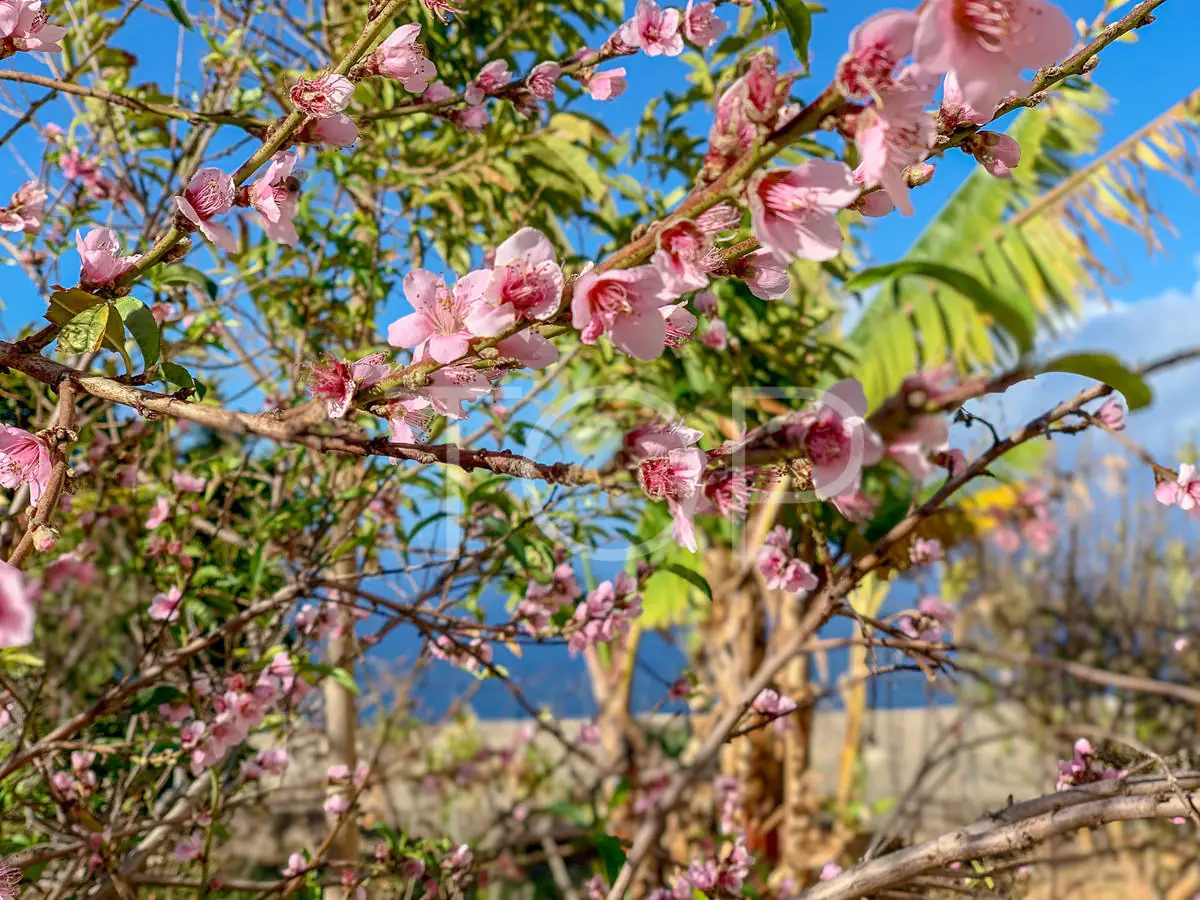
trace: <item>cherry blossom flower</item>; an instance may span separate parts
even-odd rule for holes
[[[182,597],[182,593],[178,587],[172,586],[167,592],[156,594],[152,600],[149,609],[149,617],[156,621],[169,621],[176,617]]]
[[[35,234],[42,228],[43,220],[44,204],[48,196],[45,186],[38,181],[34,180],[25,183],[12,195],[9,205],[0,210],[0,230]]]
[[[824,863],[819,876],[819,881],[829,881],[837,877],[843,873],[843,868],[835,862],[830,862]]]
[[[8,563],[0,561],[0,649],[26,646],[32,642],[35,614],[33,609],[31,592],[21,571]]]
[[[1200,516],[1200,475],[1193,464],[1183,464],[1179,466],[1177,481],[1162,481],[1156,487],[1154,493],[1156,500],[1165,505],[1175,505],[1194,516]]]
[[[461,129],[481,134],[490,121],[487,111],[482,107],[469,107],[453,110],[448,117],[451,122]]]
[[[690,341],[699,321],[686,307],[685,303],[663,305],[659,310],[664,320],[666,328],[666,346],[674,348],[680,347]]]
[[[921,415],[914,418],[909,429],[889,440],[886,449],[886,455],[900,464],[918,481],[924,481],[938,469],[930,457],[949,449],[949,425],[946,417],[939,415]]]
[[[531,71],[527,80],[527,85],[531,92],[538,98],[549,101],[554,99],[556,92],[556,84],[562,72],[562,68],[558,63],[551,61],[545,61],[536,65]]]
[[[1071,49],[1076,39],[1075,29],[1069,17],[1058,7],[1043,0],[933,0],[923,5],[914,37],[914,59],[916,67],[933,74],[954,73],[966,104],[989,115],[1007,93],[1027,87],[1021,72],[1055,63]]]
[[[558,350],[552,342],[533,329],[527,329],[499,341],[496,346],[502,356],[514,358],[531,369],[541,370],[558,360]]]
[[[940,540],[919,538],[914,541],[909,550],[909,556],[912,563],[918,566],[924,566],[940,560],[945,556]]]
[[[0,424],[0,485],[11,489],[27,483],[30,489],[30,503],[36,506],[49,483],[52,470],[50,448],[42,438],[14,426]]]
[[[693,303],[697,312],[706,317],[710,317],[716,314],[718,307],[718,301],[716,295],[710,291],[706,291],[696,294],[693,298]]]
[[[263,216],[265,233],[271,240],[291,247],[299,240],[293,221],[296,212],[299,183],[292,173],[298,158],[294,151],[280,151],[274,155],[265,173],[254,182],[249,192],[251,206]]]
[[[700,433],[691,429],[678,429],[667,432],[663,436],[685,441],[684,446],[675,446],[662,454],[643,459],[639,464],[638,475],[639,483],[647,496],[653,499],[666,501],[673,518],[673,535],[678,543],[695,552],[697,545],[692,521],[701,495],[701,482],[708,457],[705,452],[693,446],[699,439]],[[653,446],[652,438],[644,446]]]
[[[473,106],[480,106],[486,97],[500,92],[511,81],[512,75],[507,62],[502,59],[489,61],[480,71],[476,78],[468,84],[464,94],[467,103]]]
[[[184,472],[173,472],[171,478],[172,483],[177,490],[184,493],[204,493],[207,486],[207,479]]]
[[[76,244],[81,260],[80,284],[85,287],[94,288],[110,284],[134,267],[141,258],[140,254],[124,256],[117,256],[121,246],[116,235],[111,229],[104,227],[92,228],[85,237],[77,229],[76,236]]]
[[[423,102],[430,103],[438,103],[449,100],[455,97],[454,92],[443,82],[439,80],[433,82],[422,95]]]
[[[725,322],[717,317],[710,321],[706,330],[702,336],[701,340],[705,347],[719,351],[725,351],[728,347],[728,330]]]
[[[727,24],[715,15],[715,3],[709,2],[694,3],[694,0],[689,0],[684,13],[682,27],[685,37],[699,48],[704,49],[716,43],[727,28]]]
[[[481,301],[492,273],[488,270],[476,270],[457,280],[452,292],[441,277],[425,269],[416,269],[406,275],[402,283],[405,295],[415,311],[395,321],[388,327],[388,341],[391,346],[413,349],[414,361],[429,357],[440,363],[448,363],[466,354],[473,334],[466,322],[468,316]]]
[[[623,437],[622,446],[625,453],[634,459],[639,460],[665,455],[672,451],[685,449],[697,443],[703,435],[701,431],[689,427],[680,422],[670,424],[656,423],[636,427],[627,432]]]
[[[58,43],[67,33],[67,28],[49,24],[47,12],[43,8],[42,0],[0,0],[0,37],[3,45],[18,51],[35,52],[62,52]]]
[[[323,807],[326,816],[330,819],[339,819],[345,815],[351,808],[351,802],[349,798],[340,793],[336,793],[329,796],[324,802]]]
[[[1125,410],[1118,399],[1114,397],[1102,404],[1095,414],[1095,418],[1110,430],[1119,432],[1125,430]]]
[[[987,131],[980,131],[970,137],[964,146],[988,173],[999,178],[1010,178],[1012,169],[1018,167],[1021,157],[1021,148],[1017,141],[1006,134]]]
[[[583,274],[575,284],[571,306],[573,326],[582,331],[581,340],[586,344],[593,344],[602,333],[608,335],[615,346],[636,359],[651,360],[661,356],[666,340],[666,324],[658,310],[664,298],[664,287],[660,273],[653,266],[640,266],[630,269],[616,270],[599,274],[589,271]]]
[[[932,93],[931,84],[911,75],[904,75],[891,87],[880,92],[880,100],[862,113],[857,124],[856,142],[861,160],[857,173],[864,185],[881,187],[903,215],[913,215],[913,210],[903,169],[922,161],[933,143],[936,133],[934,119],[924,108]]]
[[[898,63],[911,53],[918,20],[917,14],[907,10],[885,10],[862,22],[851,33],[849,50],[842,58],[837,68],[836,81],[838,88],[847,98],[862,100],[878,97],[880,91],[891,86]]]
[[[556,253],[550,241],[537,229],[524,227],[502,242],[496,250],[493,269],[489,272],[480,302],[472,304],[466,316],[467,328],[477,336],[497,336],[518,321],[551,319],[557,311],[561,300],[564,281],[563,273],[556,260]]]
[[[767,688],[759,692],[751,704],[752,709],[762,715],[775,718],[774,727],[780,731],[786,731],[786,716],[797,709],[797,705],[791,698],[781,695],[773,689]]]
[[[649,56],[677,56],[683,51],[683,39],[680,32],[681,24],[681,14],[677,8],[661,8],[655,0],[639,0],[635,9],[634,17],[622,27],[621,34],[626,43],[639,48]]]
[[[200,831],[193,831],[189,836],[181,841],[175,848],[173,854],[176,861],[184,863],[194,861],[200,858],[203,853],[204,837]]]
[[[330,117],[315,119],[309,118],[298,132],[296,138],[296,143],[325,144],[341,147],[352,146],[358,140],[358,130],[352,119],[341,112]]]
[[[848,207],[858,196],[859,188],[849,168],[842,163],[825,160],[811,160],[791,169],[777,169],[756,174],[749,184],[749,201],[755,235],[763,247],[786,258],[801,258],[819,261],[832,259],[841,252],[844,238],[835,216],[838,210]]]
[[[587,74],[581,73],[577,77],[588,91],[592,99],[599,101],[606,101],[616,99],[627,89],[626,72],[625,67],[616,67],[611,69],[602,71],[593,71]]]
[[[198,170],[189,183],[182,196],[175,196],[175,203],[185,219],[197,228],[219,248],[231,252],[238,248],[233,234],[226,226],[211,220],[216,216],[228,212],[233,205],[236,189],[230,176],[216,168],[205,167]]]
[[[885,216],[895,209],[895,204],[886,192],[879,190],[864,192],[851,207],[866,217],[877,218]]]
[[[395,402],[389,411],[389,420],[391,433],[390,442],[411,444],[421,442],[424,437],[423,433],[431,416],[427,411],[430,405],[429,400],[423,397],[415,397]]]
[[[860,488],[862,466],[875,464],[882,457],[883,447],[878,435],[866,423],[867,401],[861,384],[853,379],[843,379],[826,391],[816,409],[802,417],[800,422],[789,429],[790,436],[803,448],[812,465],[813,486],[817,497],[823,500],[854,493]]]
[[[636,583],[623,571],[612,581],[603,581],[579,603],[572,618],[574,628],[568,639],[568,648],[572,656],[591,646],[601,643],[608,643],[627,634],[633,622],[641,613],[641,598],[636,592]]]
[[[313,79],[299,78],[297,82],[289,91],[290,98],[296,109],[314,118],[327,118],[343,112],[348,106],[354,94],[354,84],[343,75],[328,73]]]
[[[171,515],[171,504],[167,497],[161,495],[157,499],[145,523],[146,530],[154,530],[161,526]]]
[[[582,746],[598,746],[601,740],[601,736],[599,726],[592,722],[585,722],[580,727],[577,739],[578,743]]]
[[[453,418],[461,418],[465,416],[462,403],[474,401],[491,390],[491,385],[481,373],[467,366],[448,366],[430,374],[430,384],[420,389],[420,393],[429,400],[433,409],[440,414]]]
[[[948,131],[965,124],[985,124],[990,118],[971,107],[964,98],[955,72],[951,71],[946,74],[943,84],[943,95],[938,115],[939,130]]]
[[[773,300],[785,297],[791,292],[791,279],[787,260],[770,250],[760,249],[741,259],[735,268],[736,273],[742,278],[753,295],[764,300]]]
[[[358,390],[373,386],[391,373],[392,367],[384,362],[386,355],[382,353],[368,355],[355,362],[328,358],[310,366],[309,389],[314,398],[326,401],[328,417],[338,419],[346,415]]]
[[[709,254],[710,246],[707,236],[695,222],[683,220],[658,231],[657,250],[650,261],[659,272],[666,290],[675,295],[690,293],[709,286],[709,273],[713,264]]]
[[[378,47],[369,60],[369,66],[372,70],[399,81],[406,90],[414,94],[422,94],[437,74],[435,66],[425,55],[424,47],[417,41],[421,30],[420,23],[411,23],[398,28]]]

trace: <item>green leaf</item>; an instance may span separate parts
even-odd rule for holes
[[[196,383],[186,368],[174,363],[167,361],[163,361],[160,367],[163,378],[169,383],[184,388],[196,390]]]
[[[85,310],[104,303],[103,298],[77,288],[65,290],[59,290],[52,294],[45,318],[54,324],[64,325],[77,315]]]
[[[158,363],[161,347],[159,327],[150,310],[140,301],[126,296],[117,301],[115,305],[125,326],[133,337],[142,353],[146,369]]]
[[[675,563],[666,563],[659,568],[670,572],[687,581],[704,593],[708,600],[713,602],[713,591],[705,577],[698,572],[685,566]]]
[[[1141,376],[1128,370],[1119,360],[1108,354],[1092,353],[1065,354],[1052,360],[1041,368],[1041,372],[1062,372],[1080,375],[1106,384],[1123,394],[1130,411],[1148,406],[1152,399],[1152,391]]]
[[[112,309],[108,304],[103,302],[99,305],[88,308],[74,316],[63,326],[58,339],[59,348],[64,352],[73,354],[93,352],[99,349],[105,337],[109,319]]]
[[[356,696],[359,696],[360,691],[352,675],[345,669],[341,667],[335,667],[330,672],[331,677],[347,690]]]
[[[193,30],[193,26],[180,0],[164,0],[168,9],[174,17],[182,26],[188,30]]]
[[[626,854],[621,843],[617,838],[605,834],[596,837],[596,848],[603,862],[607,879],[610,884],[614,883],[626,860]]]
[[[782,15],[794,50],[798,61],[807,70],[809,61],[809,44],[812,32],[811,12],[805,0],[775,0]]]
[[[995,324],[1011,336],[1023,352],[1032,348],[1035,323],[1017,306],[984,284],[975,276],[950,266],[923,260],[907,260],[863,270],[845,282],[844,288],[849,291],[859,291],[882,282],[907,276],[918,276],[936,281],[953,289],[971,301],[979,312],[990,317]]]
[[[216,300],[218,295],[218,285],[214,280],[195,268],[179,264],[174,264],[164,268],[157,280],[159,284],[193,284],[204,289],[211,300]]]

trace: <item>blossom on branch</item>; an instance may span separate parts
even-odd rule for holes
[[[585,344],[592,344],[603,334],[608,335],[616,347],[636,359],[651,360],[661,356],[666,341],[666,325],[658,309],[663,303],[665,290],[660,273],[653,266],[640,266],[630,269],[616,270],[599,274],[589,271],[582,275],[575,284],[571,305],[573,326],[582,332],[581,339]]]
[[[41,229],[43,221],[43,207],[48,195],[45,186],[36,179],[25,183],[13,194],[7,207],[0,209],[0,230],[30,234],[35,234]]]
[[[623,41],[630,46],[639,48],[649,56],[678,56],[683,50],[683,38],[681,34],[681,11],[673,7],[664,9],[654,0],[639,0],[633,18],[623,25],[620,34]]]
[[[311,364],[309,376],[309,389],[314,398],[325,401],[329,418],[336,419],[344,417],[349,410],[356,392],[363,388],[369,388],[391,374],[392,367],[384,361],[387,355],[377,352],[354,362],[330,358]]]
[[[41,0],[0,0],[0,47],[12,52],[18,51],[33,52],[62,52],[58,42],[68,33],[66,28],[48,23],[48,15]]]
[[[592,99],[599,101],[606,101],[616,99],[627,89],[626,70],[623,66],[611,69],[602,71],[593,70],[589,72],[581,72],[576,77],[587,90]]]
[[[252,207],[263,216],[265,233],[272,240],[291,247],[299,240],[293,221],[296,214],[299,182],[292,174],[298,158],[295,151],[280,151],[274,155],[264,175],[254,182],[249,191],[249,200]]]
[[[542,232],[526,226],[502,242],[496,250],[493,268],[488,274],[485,287],[477,302],[472,303],[465,318],[471,333],[482,336],[497,336],[518,321],[544,320],[554,317],[561,301],[565,277],[557,262],[554,247]]]
[[[86,288],[94,288],[109,285],[135,266],[141,258],[141,254],[118,256],[120,243],[115,233],[109,227],[92,228],[85,237],[76,230],[76,244],[81,260],[80,285]]]
[[[486,97],[498,93],[510,83],[512,76],[507,61],[500,59],[488,62],[480,71],[476,78],[468,84],[464,95],[467,103],[473,106],[480,106]]]
[[[0,561],[0,649],[26,646],[32,642],[35,617],[30,590],[21,571],[8,563]]]
[[[799,423],[789,428],[789,436],[803,451],[812,464],[813,489],[817,497],[823,500],[853,494],[860,488],[862,467],[877,463],[883,455],[883,446],[879,437],[866,422],[867,402],[861,383],[853,379],[843,379],[826,391],[816,409],[802,416]]]
[[[699,48],[704,49],[716,43],[727,28],[727,24],[715,15],[715,3],[709,2],[694,3],[694,0],[689,0],[684,13],[682,27],[684,35],[688,40]]]
[[[867,187],[880,186],[903,215],[912,215],[914,211],[909,195],[909,188],[904,176],[904,169],[922,161],[932,146],[936,135],[936,128],[932,115],[924,110],[932,95],[933,83],[906,71],[893,86],[880,92],[880,99],[861,114],[856,126],[856,142],[861,161],[856,174]]]
[[[421,30],[420,23],[411,23],[395,29],[383,43],[376,49],[367,62],[367,67],[371,70],[399,81],[406,90],[414,94],[422,94],[437,74],[436,68],[425,54],[425,49],[417,40]]]
[[[860,23],[851,33],[849,50],[839,62],[836,75],[837,88],[848,98],[862,100],[877,98],[881,91],[892,86],[896,69],[900,62],[912,52],[913,40],[918,21],[917,13],[906,10],[885,10]]]
[[[414,360],[430,358],[440,363],[449,363],[465,355],[474,335],[467,324],[468,317],[481,302],[492,273],[488,270],[476,270],[457,280],[452,291],[442,277],[424,269],[417,269],[408,273],[403,280],[403,290],[414,311],[392,323],[388,329],[388,343],[393,347],[413,349]]]
[[[313,79],[299,78],[297,82],[290,90],[289,95],[296,109],[314,118],[327,118],[343,112],[349,104],[354,92],[354,84],[343,75],[329,73]]]
[[[52,470],[52,464],[49,445],[40,437],[17,427],[0,424],[0,485],[12,489],[28,483],[30,490],[30,504],[36,506],[48,486]]]
[[[184,219],[193,225],[219,248],[231,252],[238,248],[232,232],[225,225],[212,221],[214,217],[228,212],[233,206],[236,191],[231,177],[217,168],[205,167],[198,170],[189,182],[182,196],[175,196],[175,202]]]
[[[801,258],[819,261],[832,259],[841,252],[844,236],[835,216],[836,212],[849,206],[858,196],[859,188],[849,168],[840,162],[813,159],[791,169],[777,169],[759,173],[752,178],[748,190],[750,207],[755,235],[763,247],[786,258]]]

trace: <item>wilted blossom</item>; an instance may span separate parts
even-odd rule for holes
[[[68,33],[66,28],[48,23],[48,15],[40,0],[0,0],[0,47],[12,51],[41,52],[62,52],[58,42]]]
[[[876,98],[880,91],[892,86],[896,68],[900,62],[911,53],[918,20],[917,14],[907,10],[885,10],[862,22],[851,32],[849,49],[839,63],[836,76],[838,88],[847,98],[861,100]]]
[[[297,82],[290,90],[290,97],[296,109],[315,118],[327,118],[342,113],[349,104],[354,92],[354,84],[343,75],[329,73],[313,79],[299,78]]]
[[[116,235],[111,229],[104,227],[92,228],[85,237],[77,230],[76,235],[76,244],[81,260],[80,284],[85,287],[94,288],[110,284],[135,266],[141,258],[140,254],[123,256],[119,256],[120,243]]]
[[[857,123],[856,142],[861,161],[856,173],[865,186],[880,186],[904,216],[914,213],[904,173],[906,168],[922,161],[932,146],[936,135],[936,126],[932,117],[924,108],[932,96],[932,84],[907,73],[892,86],[880,92],[880,98],[861,114]]]
[[[1095,418],[1110,430],[1119,432],[1125,430],[1125,410],[1118,399],[1114,397],[1102,404],[1095,414]]]
[[[0,424],[0,485],[12,489],[28,483],[30,490],[30,503],[36,507],[49,483],[53,468],[48,444],[40,437],[17,427]]]
[[[226,213],[232,208],[235,197],[235,187],[230,176],[216,168],[205,167],[198,170],[189,183],[183,194],[174,198],[178,209],[185,219],[197,228],[218,247],[227,251],[235,251],[237,245],[233,234],[225,225],[212,221],[214,217]]]
[[[1157,484],[1154,493],[1156,500],[1165,505],[1175,505],[1194,516],[1200,516],[1200,478],[1194,465],[1190,464],[1181,464],[1175,481],[1163,481]]]
[[[466,101],[473,106],[479,106],[487,96],[497,94],[510,83],[512,76],[507,61],[500,59],[488,62],[480,71],[476,78],[468,84],[464,94]]]
[[[582,72],[575,76],[587,90],[592,99],[599,101],[606,101],[616,99],[627,89],[626,70],[623,66],[610,69],[601,71],[595,70],[586,73]]]
[[[727,29],[727,24],[715,15],[715,3],[709,2],[694,3],[694,0],[688,0],[683,19],[683,33],[688,40],[701,49],[707,48],[715,43]]]
[[[34,180],[21,185],[13,195],[7,207],[0,209],[0,229],[12,232],[24,232],[28,234],[35,234],[41,229],[43,221],[43,207],[48,195],[45,187],[38,181]]]
[[[0,649],[26,646],[32,642],[35,617],[30,590],[21,571],[8,563],[0,561]]]
[[[465,318],[468,327],[475,335],[496,336],[518,321],[550,319],[557,311],[562,297],[564,276],[557,262],[555,249],[546,236],[536,228],[524,227],[497,246],[492,268],[485,280],[485,286],[478,301],[473,301]]]
[[[861,384],[853,379],[843,379],[826,391],[815,410],[804,415],[799,423],[789,428],[789,436],[803,450],[812,464],[813,487],[817,497],[823,500],[854,493],[860,488],[862,467],[877,463],[883,454],[883,446],[877,434],[866,424],[867,401]]]
[[[1058,791],[1068,790],[1072,787],[1102,780],[1123,778],[1127,773],[1123,770],[1118,770],[1104,767],[1095,757],[1095,750],[1086,738],[1079,738],[1073,746],[1073,758],[1068,761],[1059,761],[1056,785]]]
[[[788,261],[771,250],[761,249],[742,258],[735,267],[736,274],[743,279],[753,295],[764,300],[773,300],[785,297],[791,292],[791,280]]]
[[[849,168],[842,163],[826,160],[810,160],[790,169],[777,169],[759,173],[752,178],[748,190],[754,233],[763,247],[786,258],[801,258],[819,261],[832,259],[841,252],[844,236],[836,218],[836,212],[849,206],[858,196],[859,188]]]
[[[265,173],[253,183],[249,191],[250,205],[263,216],[263,227],[269,239],[291,247],[299,240],[293,221],[297,208],[299,183],[292,173],[298,158],[295,151],[280,151],[274,155]]]
[[[442,277],[424,269],[415,269],[406,275],[402,283],[405,295],[415,311],[395,321],[388,327],[388,342],[392,347],[413,348],[414,360],[429,358],[441,363],[449,363],[466,354],[473,334],[466,324],[467,317],[482,299],[491,274],[488,270],[476,270],[459,279],[451,292]]]
[[[692,521],[701,497],[701,482],[707,461],[707,453],[693,446],[699,439],[699,433],[686,429],[672,433],[683,436],[685,432],[691,432],[685,446],[671,448],[664,453],[644,459],[639,463],[638,476],[640,485],[649,498],[666,501],[673,517],[673,535],[676,541],[694,552],[697,546]]]
[[[309,376],[309,390],[313,397],[325,402],[329,417],[335,419],[345,417],[358,390],[371,387],[391,373],[391,366],[384,362],[386,354],[378,353],[369,355],[355,362],[328,358],[311,364]]]
[[[437,73],[434,65],[425,55],[424,47],[417,41],[422,27],[419,23],[411,23],[398,28],[377,48],[368,61],[369,68],[381,74],[398,80],[407,91],[416,94],[423,93]]]
[[[914,38],[914,59],[916,67],[935,75],[953,71],[966,104],[989,116],[1007,93],[1027,87],[1021,72],[1055,63],[1071,49],[1076,39],[1075,29],[1069,17],[1058,7],[1044,0],[931,0],[922,7]]]
[[[988,131],[980,131],[970,137],[964,146],[984,168],[989,174],[999,178],[1010,178],[1012,169],[1018,167],[1021,157],[1021,148],[1017,141],[1007,134]]]
[[[556,91],[556,84],[562,72],[562,68],[558,63],[551,61],[545,61],[536,65],[531,71],[527,79],[527,86],[534,96],[547,101],[554,99]]]
[[[582,275],[575,284],[571,305],[573,326],[580,330],[583,343],[592,344],[603,334],[608,335],[616,347],[636,359],[651,360],[661,356],[666,338],[666,326],[658,310],[663,301],[664,287],[661,276],[653,266],[639,266],[634,268],[615,270],[599,274],[589,271]]]
[[[639,0],[633,18],[624,24],[621,30],[621,38],[630,46],[638,47],[649,56],[676,56],[683,51],[683,40],[680,30],[682,24],[680,11],[676,8],[662,8],[653,0]]]

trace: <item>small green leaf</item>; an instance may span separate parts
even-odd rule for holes
[[[890,279],[911,276],[925,277],[950,287],[970,300],[982,314],[989,316],[995,323],[1015,340],[1022,352],[1028,351],[1032,346],[1034,335],[1032,316],[984,284],[971,274],[947,265],[921,260],[907,260],[871,268],[861,271],[846,281],[843,286],[847,291],[860,291]]]
[[[180,0],[164,0],[168,9],[175,19],[187,30],[193,30],[193,26]]]
[[[174,363],[167,361],[161,363],[160,369],[164,380],[179,387],[195,390],[196,384],[194,380],[187,369]]]
[[[799,63],[807,70],[809,62],[809,44],[812,33],[811,12],[805,0],[776,0],[780,12],[783,16],[792,45]]]
[[[345,669],[341,667],[334,667],[330,673],[331,677],[347,690],[356,696],[359,696],[360,691],[352,675]]]
[[[105,302],[99,305],[88,308],[74,316],[63,326],[58,339],[59,348],[64,352],[73,354],[93,352],[99,349],[105,337],[107,325],[112,308]]]
[[[620,841],[616,838],[602,833],[596,839],[596,848],[603,862],[608,883],[613,885],[626,860],[626,854]]]
[[[146,369],[158,363],[161,347],[159,327],[151,312],[141,301],[128,297],[117,300],[115,306],[125,326],[133,337],[142,353]]]
[[[158,284],[193,284],[204,289],[211,300],[216,300],[218,295],[218,285],[214,280],[195,268],[179,264],[174,264],[164,268],[157,279]]]
[[[698,572],[685,566],[675,563],[666,563],[659,568],[670,572],[687,581],[704,593],[709,601],[713,602],[713,591],[705,577]]]
[[[1123,394],[1130,411],[1148,406],[1152,399],[1152,391],[1142,377],[1130,371],[1117,359],[1111,355],[1098,353],[1063,354],[1041,367],[1041,372],[1061,372],[1075,374],[1090,378],[1108,385]]]
[[[66,290],[59,290],[52,294],[45,318],[56,325],[64,325],[77,315],[85,310],[99,305],[105,302],[103,298],[77,288]]]

